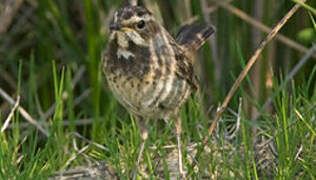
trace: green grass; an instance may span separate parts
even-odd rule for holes
[[[37,2],[37,6],[27,2],[23,4],[6,34],[0,34],[0,88],[4,89],[11,97],[21,96],[21,106],[50,133],[47,138],[16,111],[9,126],[0,136],[0,179],[46,179],[59,172],[81,166],[88,166],[103,162],[113,176],[128,180],[133,172],[141,140],[136,122],[114,98],[107,86],[100,67],[100,55],[107,42],[108,34],[102,30],[107,24],[112,11],[118,7],[122,1],[107,0],[81,1],[46,0]],[[284,81],[288,73],[303,55],[281,43],[276,42],[264,51],[261,61],[266,62],[262,65],[260,74],[250,73],[236,93],[224,114],[207,147],[200,145],[206,135],[217,106],[223,100],[234,80],[253,52],[251,32],[253,28],[224,9],[218,9],[212,18],[217,21],[217,43],[219,64],[214,63],[213,47],[207,44],[202,48],[198,58],[202,64],[202,85],[200,94],[193,95],[182,109],[181,114],[183,131],[182,140],[185,168],[189,177],[193,179],[272,179],[316,179],[316,131],[316,99],[315,76],[316,72],[315,59],[311,59],[286,86]],[[155,121],[151,123],[150,133],[138,179],[170,178],[177,174],[176,157],[176,148],[167,146],[176,144],[174,122]],[[199,1],[191,1],[173,0],[152,2],[148,0],[140,2],[161,10],[165,25],[174,35],[182,22],[196,14],[199,20],[205,19]],[[314,3],[310,0],[282,31],[283,34],[308,47],[314,42],[313,28],[315,28]],[[274,0],[266,0],[261,21],[272,27],[295,3],[280,1],[276,6]],[[254,16],[252,9],[256,0],[233,1],[233,5]],[[8,104],[6,100],[0,98],[0,128],[13,106]],[[270,96],[273,103],[265,109],[261,107]],[[196,152],[202,152],[196,157],[197,167],[192,167],[192,159]],[[259,119],[253,120],[252,108],[259,112]],[[20,20],[26,16],[27,9],[32,10],[30,17],[24,21]],[[219,68],[220,76],[215,74],[215,68]],[[78,137],[75,133],[81,134],[85,139]],[[265,85],[269,79],[272,86]],[[258,81],[253,80],[255,76],[259,76]],[[236,119],[240,119],[238,129]]]
[[[307,81],[298,85],[293,82],[291,88],[291,94],[284,90],[277,92],[279,82],[275,82],[275,92],[276,98],[272,101],[276,111],[272,114],[262,114],[263,118],[255,122],[241,113],[241,128],[233,139],[227,140],[227,124],[223,120],[219,125],[220,129],[218,133],[220,139],[213,139],[209,146],[211,152],[203,152],[198,159],[198,171],[192,168],[188,155],[184,162],[189,171],[190,177],[199,179],[203,177],[210,177],[215,174],[222,179],[231,179],[233,174],[235,178],[248,179],[260,179],[272,176],[277,179],[313,179],[316,175],[314,171],[315,165],[315,120],[316,94],[309,95],[310,88]],[[50,121],[49,128],[50,136],[46,139],[37,131],[33,127],[29,126],[27,131],[23,131],[18,127],[22,122],[21,117],[16,113],[12,123],[14,128],[6,131],[0,135],[0,155],[1,179],[9,179],[15,177],[23,179],[45,179],[51,174],[63,169],[86,164],[87,158],[91,161],[105,161],[110,168],[111,166],[122,180],[132,173],[141,141],[138,128],[133,119],[127,116],[119,117],[119,106],[114,102],[110,107],[110,113],[101,118],[101,122],[93,121],[89,127],[97,126],[100,130],[94,141],[105,146],[109,150],[103,150],[91,144],[84,152],[85,156],[79,155],[66,167],[67,162],[78,153],[72,142],[75,141],[79,149],[88,144],[70,133],[76,130],[75,121],[68,127],[62,126],[66,110],[61,94],[66,91],[65,82],[69,83],[69,74],[67,68],[57,72],[54,62],[52,72],[54,79],[54,85],[56,110]],[[156,177],[159,165],[163,167],[160,176],[170,177],[166,159],[173,149],[164,149],[165,145],[175,145],[176,141],[172,121],[167,125],[163,122],[157,121],[152,123],[149,138],[144,156],[144,163],[147,168],[148,177]],[[195,96],[187,104],[182,110],[181,116],[183,121],[183,131],[182,138],[184,155],[193,154],[187,147],[193,144],[201,142],[203,137],[207,134],[208,121],[201,111],[201,106]],[[260,154],[260,151],[269,151],[269,147],[263,147],[256,149],[250,129],[254,127],[258,129],[258,135],[270,140],[270,144],[275,148],[276,154],[266,152],[272,159],[265,160],[272,165],[268,170],[262,169],[258,162],[265,158],[266,154]],[[223,118],[232,119],[235,123],[237,117],[227,112]],[[71,101],[66,103],[68,109],[74,106]],[[303,148],[298,157],[296,157],[301,147]],[[23,136],[22,131],[28,134]],[[162,162],[157,163],[160,157]],[[233,109],[236,113],[239,109]],[[243,92],[239,92],[243,97]]]

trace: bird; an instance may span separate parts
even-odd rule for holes
[[[167,30],[157,21],[152,13],[146,7],[129,5],[121,8],[116,11],[109,26],[110,33],[108,43],[102,55],[103,67],[103,71],[108,83],[110,89],[117,100],[136,120],[141,133],[141,142],[133,175],[133,179],[136,179],[139,165],[148,135],[149,128],[152,121],[161,120],[169,121],[171,119],[175,120],[175,131],[177,138],[178,160],[179,178],[184,179],[185,175],[183,168],[181,148],[181,120],[179,113],[182,106],[192,94],[198,89],[199,85],[198,78],[194,70],[195,59],[194,54],[215,31],[212,25],[196,23],[185,25],[180,28],[179,32],[175,38],[171,36]]]

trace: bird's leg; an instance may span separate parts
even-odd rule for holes
[[[139,125],[140,125],[139,127],[141,131],[141,137],[142,141],[139,152],[138,153],[137,161],[135,165],[133,176],[132,180],[136,180],[138,170],[141,158],[142,158],[142,156],[145,146],[146,141],[148,137],[148,132],[149,128],[145,125],[145,122],[143,122],[139,121]]]
[[[181,179],[185,179],[185,174],[183,170],[182,158],[181,143],[181,136],[182,128],[181,119],[179,115],[174,116],[176,117],[175,127],[176,127],[177,144],[178,152],[178,167],[180,178]]]

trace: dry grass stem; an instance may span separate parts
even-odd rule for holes
[[[242,98],[239,98],[239,103],[238,112],[237,116],[236,127],[233,131],[233,132],[228,134],[231,134],[225,137],[225,138],[230,140],[236,137],[237,136],[237,132],[239,132],[240,126],[241,117],[242,109]]]
[[[33,119],[29,113],[21,106],[20,105],[19,112],[28,122],[34,126],[42,133],[47,137],[49,136],[49,134],[37,121]],[[14,105],[16,103],[1,87],[0,89],[0,96],[1,96],[8,102],[12,105]]]
[[[72,162],[81,154],[88,149],[89,145],[87,145],[82,148],[75,154],[66,162],[64,167],[62,168],[65,169],[72,163],[70,162]]]
[[[12,118],[14,113],[19,105],[20,101],[20,96],[18,96],[14,106],[8,116],[3,125],[3,127],[2,127],[0,132],[3,133],[8,127]]]
[[[301,153],[302,153],[303,149],[303,145],[301,143],[299,150],[298,148],[298,152],[296,154],[294,159],[297,160]]]
[[[208,135],[204,138],[203,144],[206,145],[215,128],[220,117],[226,108],[232,97],[235,92],[240,85],[242,81],[245,77],[258,58],[262,52],[264,48],[276,35],[279,31],[300,7],[300,5],[296,4],[280,21],[272,30],[262,42],[249,60],[247,64],[243,70],[239,75],[229,92],[224,101],[217,112],[213,121],[208,131]],[[305,3],[306,0],[304,0]]]
[[[86,119],[76,119],[74,125],[76,126],[80,126],[89,125],[93,123],[93,119],[92,118],[88,118]],[[19,127],[22,129],[28,128],[30,127],[30,123],[26,123],[22,122],[23,123],[19,123]],[[71,123],[70,120],[64,120],[63,119],[62,126],[70,126]],[[40,125],[46,128],[49,128],[50,126],[50,124],[46,122],[39,122]],[[10,124],[8,128],[12,129],[14,127],[11,125]]]
[[[83,140],[88,143],[93,145],[105,151],[109,151],[109,149],[100,144],[97,143],[90,140],[76,132],[75,132],[71,134],[73,134],[73,135]]]
[[[205,8],[207,11],[205,11],[209,14],[213,13],[214,12],[219,8],[221,7],[218,5],[213,5],[213,6]],[[229,3],[230,3],[234,0],[227,0],[224,2]]]
[[[268,33],[272,31],[273,30],[269,27],[261,23],[250,16],[248,15],[244,12],[228,3],[219,1],[215,1],[219,6],[227,10],[238,17],[242,19],[246,22],[252,25],[262,31]],[[288,46],[301,52],[305,53],[309,50],[307,48],[291,39],[283,35],[279,34],[274,37]],[[212,12],[213,9],[209,9],[208,11],[209,13]],[[315,58],[316,58],[316,54],[313,54],[312,57]]]

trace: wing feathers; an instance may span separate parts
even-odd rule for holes
[[[180,45],[184,46],[186,49],[191,50],[198,50],[204,43],[208,37],[214,33],[215,29],[211,26],[203,24],[193,24],[191,25],[185,25],[181,27],[179,32],[176,38],[177,43]]]

